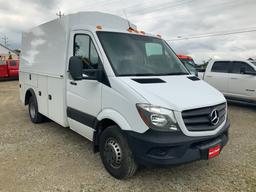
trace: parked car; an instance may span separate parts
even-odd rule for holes
[[[32,123],[39,123],[43,121],[43,117],[46,116],[64,127],[68,127],[93,142],[95,152],[99,151],[103,163],[107,171],[116,178],[122,179],[133,175],[137,169],[138,165],[167,165],[184,163],[202,159],[209,159],[218,155],[227,142],[229,123],[227,116],[227,109],[226,100],[220,92],[189,73],[169,46],[161,37],[147,34],[137,30],[135,25],[118,16],[96,12],[83,12],[76,14],[68,15],[39,26],[23,33],[22,38],[22,54],[20,70],[20,99],[27,106]],[[30,55],[36,50],[36,54]]]
[[[185,55],[177,54],[178,57],[185,66],[189,71],[190,73],[196,75],[194,76],[198,76],[197,66],[196,65],[192,57]]]
[[[0,60],[0,78],[18,78],[19,72],[19,61],[17,60]]]
[[[199,77],[207,82],[211,85],[216,88],[224,94],[228,99],[232,100],[236,100],[245,102],[256,103],[256,62],[251,62],[247,60],[213,60],[209,62],[209,63],[204,73],[199,73]]]

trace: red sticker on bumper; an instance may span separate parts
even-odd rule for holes
[[[214,157],[218,155],[219,155],[221,147],[220,146],[220,145],[215,146],[217,147],[209,148],[208,157],[209,159]]]

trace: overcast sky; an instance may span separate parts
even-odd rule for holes
[[[21,40],[21,32],[45,22],[56,18],[56,12],[60,10],[66,15],[80,11],[101,11],[119,15],[125,18],[125,13],[130,21],[137,25],[138,29],[155,34],[161,34],[164,39],[177,41],[168,41],[175,51],[177,53],[190,55],[199,63],[210,58],[237,58],[246,59],[250,57],[256,57],[256,31],[249,33],[241,33],[233,35],[219,36],[213,36],[206,38],[200,38],[188,39],[191,37],[196,37],[205,34],[227,33],[235,31],[252,30],[256,30],[256,0],[245,0],[241,1],[235,0],[217,0],[213,1],[199,0],[142,0],[138,1],[134,0],[71,0],[13,0],[9,1],[5,0],[0,0],[0,31],[1,43],[3,43],[2,38],[5,34],[8,38],[8,43],[11,48],[20,48]]]

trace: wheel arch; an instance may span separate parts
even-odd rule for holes
[[[94,126],[96,131],[94,132],[93,141],[94,148],[94,152],[98,152],[99,150],[99,139],[102,132],[108,127],[112,125],[116,125],[120,127],[121,130],[132,130],[129,124],[125,118],[118,112],[112,109],[105,109],[98,115],[97,120],[97,121]]]
[[[27,89],[25,96],[25,99],[24,104],[27,105],[29,104],[29,101],[30,97],[34,97],[35,99],[36,104],[37,104],[37,100],[36,95],[33,89],[32,88],[28,88],[30,89]]]

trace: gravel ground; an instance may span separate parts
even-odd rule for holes
[[[230,131],[230,140],[220,156],[208,161],[199,161],[184,165],[174,167],[157,169],[141,168],[134,177],[124,181],[120,181],[113,178],[105,171],[98,154],[93,154],[92,150],[91,143],[82,137],[68,129],[60,126],[53,122],[48,122],[37,125],[31,123],[26,108],[19,102],[18,81],[0,82],[0,192],[21,191],[27,192],[52,191],[74,192],[93,191],[188,191],[256,191],[256,107],[241,106],[233,104],[229,106],[229,113],[232,125]]]

